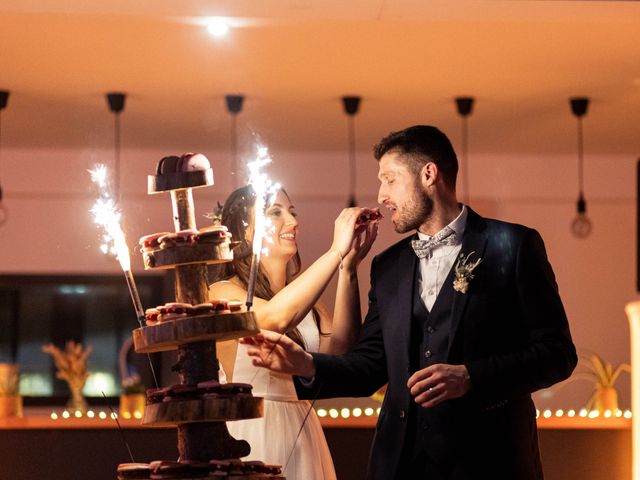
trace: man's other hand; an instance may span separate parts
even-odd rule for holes
[[[447,400],[461,397],[467,393],[471,387],[470,377],[466,368],[464,365],[435,364],[429,366],[414,373],[410,378],[407,385],[416,403],[425,408],[433,407]]]

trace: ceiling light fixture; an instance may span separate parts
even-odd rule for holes
[[[592,228],[592,224],[590,220],[587,216],[587,208],[586,201],[584,197],[584,179],[583,156],[583,137],[582,118],[586,115],[589,103],[589,98],[585,97],[574,97],[569,99],[572,113],[577,119],[577,133],[578,155],[578,199],[576,205],[576,216],[571,224],[571,232],[578,238],[586,238],[591,232]]]
[[[222,37],[226,36],[230,29],[229,23],[221,18],[213,18],[209,20],[207,25],[207,29],[210,34],[216,37]]]
[[[120,117],[120,113],[124,110],[126,97],[125,93],[114,92],[106,94],[107,102],[110,110],[114,115],[114,162],[115,190],[114,195],[116,200],[120,201]]]
[[[462,197],[462,201],[464,204],[468,204],[470,200],[469,171],[468,156],[468,117],[471,115],[475,101],[474,97],[456,97],[455,99],[457,111],[461,117],[462,125],[461,142],[462,148],[462,161],[460,166],[461,180],[463,193]]]
[[[2,124],[1,119],[2,112],[7,106],[10,92],[6,90],[0,90],[0,154],[2,145],[1,141],[2,137]],[[0,226],[7,222],[8,216],[8,211],[6,207],[3,202],[3,192],[0,184]]]
[[[232,175],[234,179],[233,184],[234,190],[239,187],[239,179],[240,177],[238,169],[239,164],[238,159],[237,121],[237,116],[242,110],[244,99],[244,95],[226,95],[225,98],[226,107],[230,115],[231,125],[231,133],[230,131],[231,142]]]
[[[357,172],[356,167],[356,151],[355,128],[355,116],[358,112],[361,101],[361,96],[344,96],[342,99],[344,111],[347,115],[348,140],[349,156],[349,192],[348,207],[353,207],[357,205],[355,194],[356,186],[356,176]]]

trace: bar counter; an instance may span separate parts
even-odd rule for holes
[[[94,413],[94,418],[62,418],[59,410],[57,420],[43,414],[0,420],[0,477],[15,480],[32,480],[38,478],[50,480],[88,479],[95,480],[115,480],[117,464],[131,461],[123,437],[129,445],[135,461],[144,462],[160,459],[177,459],[176,429],[143,426],[139,419],[118,418],[122,431],[118,431],[116,422],[107,411]],[[563,480],[577,478],[584,480],[600,480],[604,478],[631,480],[631,419],[622,417],[598,418],[573,417],[552,415],[547,418],[541,415],[538,419],[541,452],[546,480]],[[332,453],[339,480],[363,480],[370,444],[375,430],[376,414],[332,418],[327,411],[325,416],[320,418]]]

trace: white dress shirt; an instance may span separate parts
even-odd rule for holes
[[[427,309],[431,311],[433,306],[442,286],[455,262],[460,252],[468,214],[467,208],[463,205],[461,212],[447,227],[453,229],[456,235],[456,239],[454,245],[447,245],[441,244],[434,247],[430,255],[425,258],[419,260],[420,264],[420,295]],[[418,232],[420,240],[428,240],[432,238],[431,236]]]

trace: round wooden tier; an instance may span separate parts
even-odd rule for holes
[[[185,172],[177,172],[164,174],[152,175],[148,175],[148,194],[153,194],[167,191],[210,186],[214,184],[213,170],[209,168],[210,169]]]
[[[263,398],[248,395],[237,395],[228,397],[217,397],[200,399],[178,400],[149,404],[145,408],[142,425],[173,426],[183,423],[221,421],[227,421],[258,418],[263,416]]]
[[[234,259],[232,249],[239,242],[232,242],[226,241],[217,243],[201,243],[189,244],[159,249],[148,252],[143,252],[143,257],[145,269],[169,269],[174,268],[178,265],[199,264],[215,264],[228,262]]]
[[[139,353],[149,353],[173,350],[177,349],[179,345],[207,341],[221,341],[234,339],[257,334],[259,330],[253,312],[241,312],[237,313],[202,315],[187,317],[137,329],[132,332],[135,351]]]

